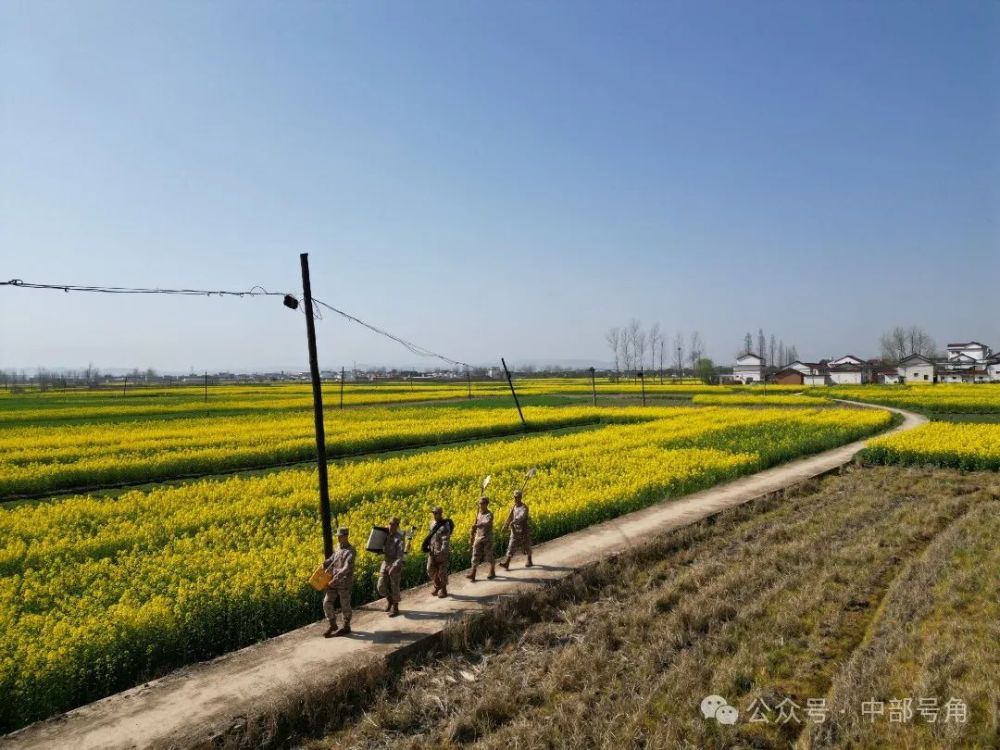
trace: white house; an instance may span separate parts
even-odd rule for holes
[[[939,363],[937,378],[938,382],[945,383],[977,383],[988,382],[992,379],[986,366],[979,366],[974,364],[962,367],[954,365],[948,367],[944,367]]]
[[[950,362],[954,360],[970,361],[983,361],[991,357],[992,353],[991,348],[979,342],[972,341],[963,343],[952,343],[947,345],[947,361]]]
[[[989,347],[976,341],[947,344],[947,358],[938,362],[937,373],[939,382],[952,383],[968,383],[985,382],[995,379],[989,368],[993,360],[993,353]]]
[[[900,382],[898,368],[881,366],[873,369],[872,374],[872,382],[880,384],[896,384]]]
[[[899,362],[897,369],[900,383],[931,383],[935,382],[935,366],[933,362],[925,357],[916,354],[912,354]]]
[[[862,366],[867,364],[865,361],[853,355],[846,355],[837,359],[827,361],[826,364],[830,366],[836,366],[849,365]]]
[[[763,359],[750,351],[737,358],[735,366],[733,368],[733,381],[743,384],[757,383],[763,380]]]
[[[849,364],[835,366],[831,365],[828,369],[828,376],[829,382],[835,385],[860,385],[868,382],[867,373],[867,369],[861,366]]]
[[[831,383],[841,385],[860,385],[871,381],[871,364],[854,355],[846,355],[836,359],[826,362],[829,372],[829,379]]]
[[[1000,354],[995,354],[987,361],[987,373],[990,380],[994,382],[1000,381]]]
[[[810,363],[799,361],[795,361],[787,367],[802,373],[802,384],[808,386],[820,386],[829,384],[828,375],[828,369],[825,362],[817,363]]]

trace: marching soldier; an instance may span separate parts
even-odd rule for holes
[[[389,524],[389,532],[383,550],[383,561],[380,567],[377,589],[379,594],[387,599],[386,610],[391,618],[399,615],[399,603],[401,599],[400,585],[403,564],[405,557],[405,539],[403,534],[398,530],[400,522],[399,517],[393,517]]]
[[[323,601],[324,612],[329,622],[329,626],[323,637],[343,636],[351,633],[350,625],[352,617],[351,598],[356,554],[356,550],[348,541],[348,529],[341,526],[338,530],[338,548],[331,557],[324,562],[324,569],[333,576],[327,586]],[[338,629],[335,603],[338,598],[344,618],[344,626]]]
[[[481,496],[476,521],[471,530],[472,562],[472,571],[467,577],[474,583],[478,566],[481,562],[486,561],[490,563],[490,571],[487,578],[491,579],[495,578],[495,558],[493,528],[493,515],[488,506],[490,499],[486,496]]]
[[[522,491],[518,489],[513,494],[514,504],[509,513],[501,531],[510,528],[510,536],[507,550],[506,559],[500,562],[500,566],[508,570],[512,557],[519,551],[523,551],[527,556],[526,567],[533,567],[530,534],[530,522],[528,506],[524,503]]]
[[[436,507],[432,509],[433,518],[430,523],[430,530],[422,545],[422,549],[427,555],[427,572],[433,584],[432,596],[443,598],[447,596],[447,587],[449,571],[450,537],[455,525],[450,519],[443,518],[443,511],[441,507]]]

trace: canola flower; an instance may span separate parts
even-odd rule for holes
[[[700,394],[709,395],[736,394],[742,393],[753,394],[761,393],[763,389],[759,386],[727,385],[713,385],[689,379],[682,383],[670,382],[660,383],[654,375],[648,374],[643,385],[637,378],[623,376],[616,381],[605,378],[596,380],[595,389],[598,396],[611,396],[618,395],[639,396],[644,389],[648,396],[667,396],[686,397]],[[592,389],[590,378],[524,378],[516,381],[518,392],[534,395],[591,395]],[[780,392],[796,393],[802,390],[802,386],[784,385],[767,385],[768,394]]]
[[[310,386],[295,384],[259,387],[223,386],[209,388],[209,400],[203,401],[204,391],[198,388],[138,388],[124,394],[116,390],[56,392],[0,395],[0,426],[37,426],[53,423],[170,418],[225,414],[271,414],[281,411],[306,411],[312,408],[312,395]],[[468,388],[456,384],[359,386],[345,385],[344,406],[362,406],[465,398]],[[339,404],[339,385],[327,384],[324,388],[324,402],[327,408]],[[472,390],[477,396],[502,394],[499,384],[480,384]]]
[[[805,406],[829,403],[829,400],[811,396],[781,393],[773,395],[769,394],[765,396],[761,392],[716,395],[712,394],[697,394],[692,399],[692,403],[702,405],[731,406]]]
[[[319,597],[305,582],[320,553],[315,473],[307,469],[286,469],[265,475],[196,481],[107,497],[77,496],[0,508],[0,695],[0,732],[119,690],[178,666],[249,644],[317,619]],[[369,528],[399,514],[405,527],[424,528],[431,505],[442,504],[457,523],[452,563],[463,568],[469,552],[467,534],[475,509],[480,477],[494,474],[495,507],[501,512],[523,472],[532,465],[540,468],[527,493],[539,542],[669,497],[682,495],[799,455],[841,444],[888,426],[891,417],[884,412],[836,409],[734,409],[680,407],[614,409],[614,422],[562,435],[548,434],[330,466],[331,499],[338,524],[349,526],[359,549]],[[362,552],[357,563],[356,601],[371,599],[378,557]],[[424,580],[421,555],[412,555],[404,571],[405,586]]]
[[[925,385],[889,385],[839,386],[820,390],[817,395],[849,399],[913,410],[932,414],[945,413],[978,413],[987,414],[1000,413],[1000,384],[987,383],[975,384],[948,384],[941,383]]]
[[[315,442],[311,412],[124,423],[12,428],[0,432],[0,497],[39,493],[128,482],[162,480],[184,475],[270,466],[315,458]],[[431,406],[418,408],[374,408],[339,411],[326,415],[327,450],[332,457],[382,450],[434,445],[450,441],[507,435],[523,429],[512,409],[460,409]],[[597,422],[603,413],[589,407],[527,407],[524,412],[532,429],[552,429]]]
[[[872,464],[933,465],[969,470],[1000,470],[1000,424],[992,424],[932,422],[915,429],[898,434],[875,439],[869,442],[863,454],[864,459]]]

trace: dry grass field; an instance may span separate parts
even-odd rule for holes
[[[356,709],[346,709],[338,729],[309,748],[545,747],[758,748],[896,747],[915,748],[1000,748],[1000,479],[993,473],[874,466],[849,471],[776,498],[747,505],[662,537],[586,570],[555,587],[507,602],[489,615],[452,628],[438,652],[390,676]],[[735,725],[704,718],[699,707],[704,696],[720,694],[740,713]]]

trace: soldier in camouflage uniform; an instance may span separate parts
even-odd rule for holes
[[[387,599],[386,610],[391,618],[399,615],[399,603],[401,599],[401,592],[400,588],[403,563],[405,558],[405,539],[402,533],[398,530],[400,522],[399,517],[393,517],[389,524],[389,532],[383,550],[383,561],[380,567],[377,589],[379,594]]]
[[[329,622],[329,626],[323,637],[343,636],[351,632],[350,626],[352,615],[351,598],[354,576],[356,550],[348,541],[348,529],[343,527],[338,530],[338,548],[331,557],[324,562],[324,569],[333,576],[327,586],[323,601],[324,612]],[[344,618],[344,626],[338,629],[335,603],[338,598]]]
[[[510,536],[507,550],[506,559],[500,562],[501,567],[508,569],[512,558],[519,550],[527,555],[526,567],[532,567],[532,561],[529,508],[523,501],[522,490],[515,490],[513,495],[514,503],[503,526],[501,531],[510,528]]]
[[[441,507],[436,507],[432,510],[433,518],[430,523],[429,533],[422,546],[423,551],[427,553],[427,572],[433,584],[432,596],[443,598],[447,596],[447,587],[449,571],[450,539],[454,526],[452,521],[443,517],[443,511]]]
[[[475,522],[471,530],[472,562],[472,571],[467,577],[474,583],[478,566],[481,562],[486,561],[490,563],[490,571],[487,578],[491,579],[495,578],[495,559],[493,525],[493,515],[489,508],[489,498],[484,496],[480,498],[480,505]]]

